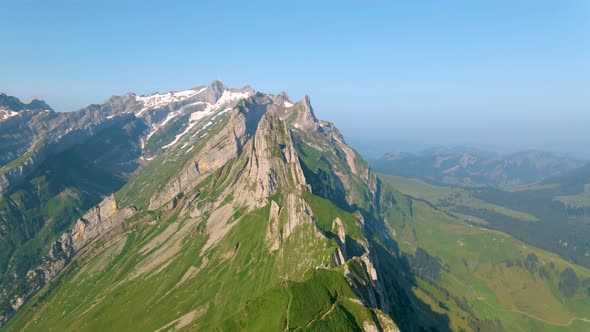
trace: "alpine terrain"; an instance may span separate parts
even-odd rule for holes
[[[183,91],[147,95],[125,94],[71,113],[57,112],[37,98],[26,103],[0,94],[0,327],[6,331],[153,331],[200,330],[303,331],[307,330],[370,331],[578,331],[590,329],[590,269],[491,227],[481,218],[435,205],[430,198],[408,190],[407,184],[393,177],[377,175],[347,142],[333,124],[316,118],[309,96],[294,102],[284,93],[275,95],[258,92],[251,88],[229,89],[217,80],[210,85]],[[530,213],[493,205],[493,211],[529,224],[538,220]]]

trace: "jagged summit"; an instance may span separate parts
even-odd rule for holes
[[[40,100],[37,96],[33,96],[29,98],[26,102],[26,104],[28,104],[34,101],[39,100]]]
[[[223,82],[219,80],[216,80],[212,82],[209,87],[216,93],[218,93],[220,97],[221,95],[224,91],[228,89]]]
[[[30,99],[24,103],[20,101],[17,97],[9,96],[4,93],[0,93],[0,121],[6,120],[15,116],[21,111],[25,110],[30,111],[53,111],[53,109],[45,102],[34,97]]]
[[[45,101],[41,100],[36,97],[31,98],[26,102],[21,102],[18,98],[13,96],[9,96],[4,93],[0,93],[0,110],[5,110],[12,111],[16,112],[24,110],[53,110]]]

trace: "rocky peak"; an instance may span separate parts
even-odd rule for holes
[[[215,99],[219,99],[222,95],[224,91],[228,90],[228,89],[224,84],[222,81],[216,80],[214,81],[213,81],[209,87],[209,88],[213,93],[215,95]]]
[[[249,85],[247,85],[238,90],[240,91],[239,92],[245,93],[252,94],[252,95],[256,93],[256,91]]]
[[[12,111],[17,112],[23,110],[53,110],[48,104],[41,100],[36,97],[30,99],[24,103],[17,98],[13,96],[9,96],[4,93],[0,93],[0,109]]]
[[[305,95],[292,111],[295,113],[294,121],[294,125],[296,128],[310,130],[318,130],[319,126],[318,121],[314,113],[309,96]]]
[[[38,99],[34,97],[28,101],[25,105],[25,109],[30,110],[53,110],[45,101]]]
[[[256,184],[254,197],[259,201],[263,201],[276,192],[279,187],[283,190],[288,189],[298,193],[307,183],[300,165],[298,156],[292,140],[290,131],[284,121],[281,121],[277,115],[273,113],[266,113],[262,117],[259,123],[256,133],[248,167],[248,174],[249,179]]]
[[[11,96],[9,96],[4,93],[0,93],[0,109],[15,111],[19,111],[23,109],[23,104],[18,98]]]

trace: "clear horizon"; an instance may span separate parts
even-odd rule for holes
[[[335,123],[349,141],[358,146],[382,144],[391,151],[438,145],[453,146],[461,145],[507,151],[530,149],[590,154],[590,136],[586,133],[590,118],[590,1],[539,1],[476,3],[467,1],[406,3],[369,2],[363,3],[354,1],[326,3],[300,2],[295,5],[249,2],[245,4],[231,2],[198,4],[188,2],[156,3],[106,1],[91,5],[68,1],[37,3],[24,1],[0,4],[0,10],[7,13],[0,25],[5,49],[0,54],[0,91],[24,99],[37,95],[58,111],[72,111],[126,92],[144,94],[158,91],[183,90],[219,79],[232,88],[250,85],[258,91],[273,93],[286,91],[294,101],[309,94],[318,117]]]

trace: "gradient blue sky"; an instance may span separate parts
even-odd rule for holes
[[[259,91],[277,93],[284,90],[295,100],[309,93],[318,117],[335,122],[349,140],[359,145],[389,150],[401,150],[430,145],[467,145],[510,150],[532,148],[590,153],[590,0],[521,1],[295,1],[288,5],[282,1],[202,1],[82,1],[7,1],[0,1],[0,91],[25,99],[34,95],[46,100],[57,110],[72,111],[92,103],[100,103],[111,95],[133,91],[139,93],[185,89],[220,79],[230,86],[239,87],[248,83]]]

